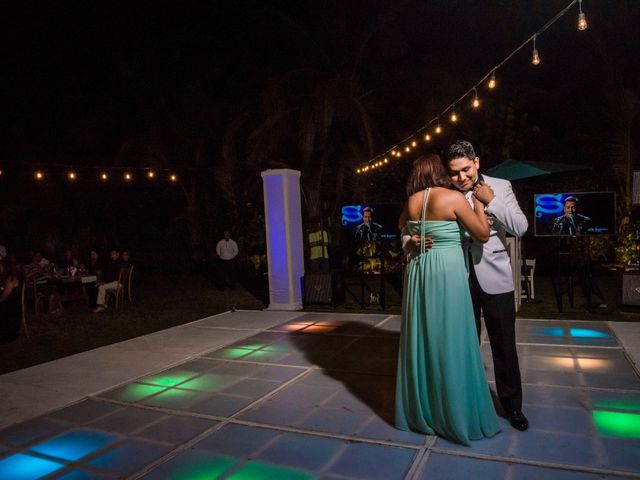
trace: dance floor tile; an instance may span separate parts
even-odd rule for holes
[[[141,440],[131,439],[99,456],[94,458],[87,463],[89,466],[100,469],[119,476],[124,476],[129,475],[139,470],[143,467],[156,460],[168,452],[171,447]]]
[[[113,478],[113,477],[101,475],[93,472],[89,472],[78,469],[68,471],[60,476],[56,477],[56,480],[107,480]]]
[[[228,417],[236,413],[243,408],[252,403],[255,399],[244,397],[219,394],[215,394],[207,397],[195,404],[190,406],[187,410],[191,412],[220,417]]]
[[[254,457],[268,444],[281,434],[280,432],[265,428],[252,427],[234,424],[229,424],[197,443],[193,448],[199,450],[225,455],[240,457]]]
[[[204,374],[194,378],[184,383],[180,387],[181,389],[198,390],[198,391],[215,393],[223,390],[238,382],[239,378],[237,376],[214,373],[207,374]]]
[[[279,464],[285,464],[296,467],[312,470],[321,470],[344,446],[344,442],[336,439],[330,439],[292,433],[285,433],[281,435],[264,450],[257,455],[256,459],[265,462]]]
[[[0,459],[0,478],[15,480],[33,480],[42,478],[63,468],[64,464],[29,455],[19,453]]]
[[[243,413],[239,418],[243,420],[247,420],[268,425],[273,425],[294,426],[309,414],[309,407],[301,405],[282,402],[275,402],[271,399],[256,407]]]
[[[429,456],[426,466],[422,470],[417,478],[421,480],[437,479],[442,480],[467,480],[471,478],[485,479],[552,480],[600,480],[604,478],[612,480],[616,477],[604,476],[597,474],[577,471],[561,470],[513,463],[508,464],[495,461],[461,457],[438,453],[435,453]]]
[[[100,396],[104,398],[117,400],[125,402],[137,402],[143,400],[166,390],[167,388],[136,383],[132,383],[101,394]]]
[[[392,417],[385,420],[376,415],[372,415],[367,423],[362,426],[356,433],[356,437],[395,442],[412,445],[424,445],[429,437],[423,434],[412,432],[408,432],[397,429],[393,424],[393,419]]]
[[[224,389],[224,393],[228,394],[248,397],[253,398],[258,398],[269,393],[279,387],[281,383],[276,381],[252,379],[246,379],[236,383]]]
[[[44,441],[30,447],[30,451],[50,457],[67,461],[77,461],[87,456],[95,453],[113,444],[122,438],[118,435],[85,428],[74,429],[57,436]]]
[[[606,463],[608,467],[635,473],[640,473],[640,441],[620,438],[606,438],[602,441],[606,455]]]
[[[334,409],[321,408],[317,407],[312,409],[306,417],[295,425],[295,427],[321,432],[345,435],[354,435],[364,427],[370,419],[370,415],[356,412],[346,412]]]
[[[152,425],[137,433],[138,437],[154,440],[176,445],[190,440],[204,431],[216,425],[217,421],[199,418],[172,415],[164,418],[163,420]]]
[[[6,429],[0,432],[0,443],[7,445],[22,446],[32,443],[36,441],[59,433],[68,428],[45,418],[39,418],[22,423]]]
[[[377,479],[384,480],[403,479],[408,471],[416,454],[415,450],[397,447],[386,447],[379,445],[355,443],[349,445],[331,467],[332,473],[358,478],[375,480]]]
[[[515,453],[517,457],[541,461],[571,465],[595,467],[599,466],[596,444],[593,437],[556,432],[543,432],[530,428],[516,445]]]
[[[171,409],[180,410],[186,410],[191,406],[209,396],[206,393],[188,390],[184,390],[176,388],[170,388],[154,396],[142,400],[140,403],[145,405]]]
[[[216,479],[220,478],[239,462],[237,459],[220,455],[216,455],[196,450],[187,450],[143,476],[142,478],[146,480],[153,480],[182,479],[186,480],[207,479]]]
[[[101,417],[114,412],[122,407],[101,401],[85,400],[76,404],[48,414],[47,417],[66,422],[75,425],[81,425],[90,423]]]
[[[551,432],[563,432],[584,435],[591,435],[594,433],[591,414],[583,408],[569,408],[561,406],[542,406],[532,405],[526,407],[526,414],[533,429]]]
[[[164,415],[158,412],[136,408],[123,408],[115,412],[97,420],[91,424],[92,428],[124,434],[128,434],[145,427],[161,419]]]
[[[433,453],[429,457],[426,465],[417,478],[420,480],[458,480],[481,479],[507,479],[508,465],[503,463],[461,457],[437,453]]]
[[[224,361],[211,359],[202,358],[187,362],[181,365],[181,368],[195,372],[206,373],[216,369],[225,363]]]

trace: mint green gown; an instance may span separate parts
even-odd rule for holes
[[[395,419],[397,428],[441,436],[454,442],[469,445],[469,441],[494,436],[500,429],[489,389],[479,348],[462,244],[464,233],[456,221],[409,221],[408,225],[410,233],[431,236],[434,241],[433,247],[410,260],[405,277],[400,344],[397,372]]]

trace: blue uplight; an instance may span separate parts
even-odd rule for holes
[[[40,478],[50,474],[64,467],[64,464],[48,460],[43,459],[29,455],[19,453],[10,456],[4,459],[0,460],[0,478],[4,479],[21,480],[28,480]]]
[[[591,329],[570,328],[570,333],[572,337],[591,338],[609,338],[612,336],[607,333]]]
[[[115,435],[97,431],[80,429],[70,431],[64,434],[39,444],[31,448],[32,451],[53,457],[64,459],[70,461],[76,461],[96,451],[101,449],[114,442],[120,438]]]

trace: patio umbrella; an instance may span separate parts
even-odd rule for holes
[[[584,170],[588,170],[592,167],[585,166],[550,162],[520,161],[508,159],[499,164],[486,170],[486,174],[492,176],[508,180],[514,180],[556,173]]]

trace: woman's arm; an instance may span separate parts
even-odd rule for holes
[[[4,288],[0,296],[0,302],[4,301],[10,296],[14,289],[18,287],[19,283],[16,277],[8,277],[5,281]]]
[[[469,234],[477,241],[484,243],[489,239],[490,230],[484,209],[484,204],[474,197],[473,198],[475,211],[472,209],[464,195],[456,191],[455,200],[453,206],[454,212],[458,220]]]

